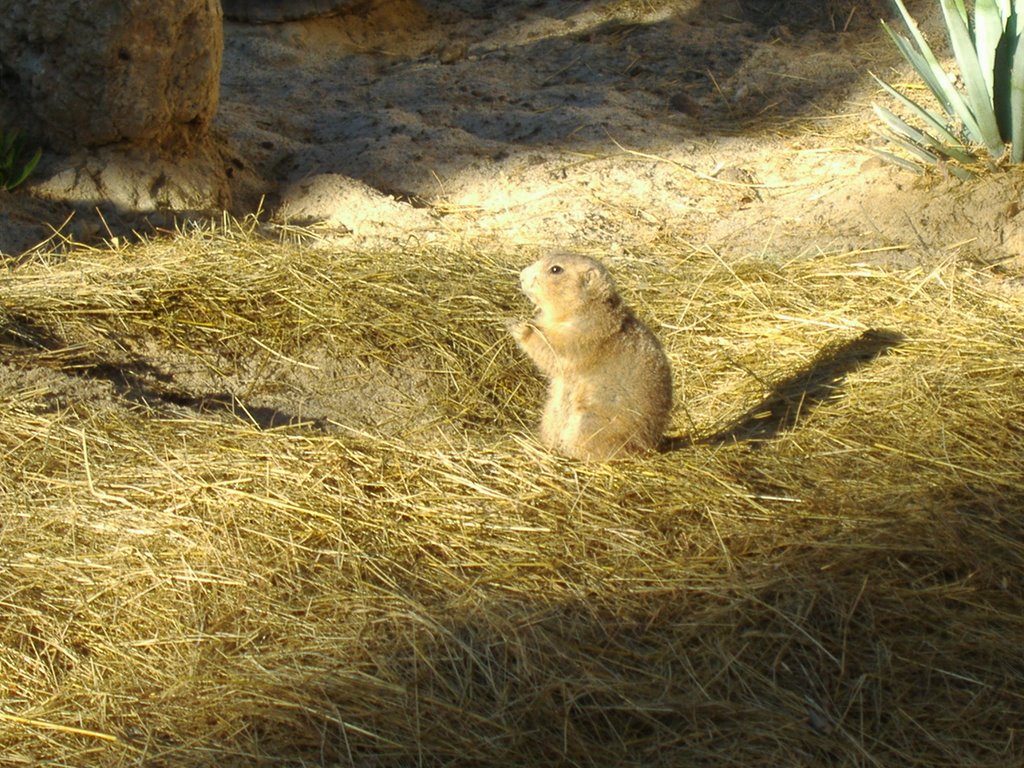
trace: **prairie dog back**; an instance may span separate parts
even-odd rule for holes
[[[552,252],[522,270],[519,278],[522,290],[538,309],[532,320],[514,324],[510,330],[517,343],[550,382],[540,426],[540,440],[552,450],[574,458],[601,461],[655,450],[664,431],[672,404],[671,368],[658,340],[621,300],[610,272],[597,260],[577,254]]]

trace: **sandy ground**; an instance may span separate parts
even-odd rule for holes
[[[868,70],[899,79],[899,59],[877,22],[882,3],[578,2],[440,3],[380,0],[357,15],[265,27],[229,24],[218,129],[243,169],[235,199],[251,209],[262,194],[278,220],[327,223],[338,237],[357,241],[470,243],[509,248],[571,246],[608,254],[639,250],[652,241],[675,239],[730,255],[757,252],[788,258],[838,251],[914,264],[955,243],[986,263],[1006,262],[1022,252],[1016,213],[1020,174],[1004,174],[967,185],[940,178],[923,179],[880,163],[867,147],[876,142],[870,102],[880,97]],[[942,33],[926,6],[918,14],[939,40]]]
[[[221,105],[214,128],[231,172],[236,215],[261,207],[276,220],[311,225],[338,241],[386,244],[410,241],[520,249],[567,245],[610,255],[671,238],[726,254],[760,252],[787,258],[846,251],[912,264],[958,242],[967,256],[1014,271],[1024,244],[1016,214],[1022,181],[1019,173],[1004,173],[966,185],[937,176],[924,179],[881,164],[866,147],[875,141],[870,103],[880,96],[867,74],[872,69],[899,81],[899,59],[877,22],[884,3],[753,2],[528,0],[504,3],[373,0],[334,17],[262,27],[227,22]],[[60,225],[67,211],[23,196],[0,195],[1,250],[15,254]],[[82,239],[169,223],[168,215],[84,211],[64,231]],[[916,4],[926,30],[942,40],[931,4]]]

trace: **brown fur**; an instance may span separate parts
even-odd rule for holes
[[[517,343],[551,382],[540,426],[540,440],[554,451],[580,459],[600,461],[650,451],[658,446],[673,402],[670,366],[657,338],[622,301],[606,268],[595,259],[575,254],[557,253],[546,256],[522,270],[520,282],[523,291],[538,308],[532,320],[515,323],[510,330]]]

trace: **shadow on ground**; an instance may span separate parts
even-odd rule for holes
[[[9,317],[7,325],[0,329],[0,364],[38,371],[48,369],[60,375],[109,384],[117,395],[126,402],[158,410],[170,406],[188,409],[198,415],[228,416],[261,429],[299,425],[324,430],[327,424],[320,419],[301,418],[284,410],[246,403],[244,399],[227,391],[195,394],[179,386],[172,375],[141,356],[125,351],[121,360],[103,359],[87,349],[66,343],[29,319]],[[62,403],[53,403],[53,407],[62,407]]]
[[[623,585],[616,598],[547,604],[500,597],[466,608],[460,595],[429,614],[381,619],[379,634],[398,637],[373,650],[357,671],[341,657],[332,669],[292,686],[285,670],[264,669],[251,700],[242,689],[236,708],[222,719],[237,722],[263,764],[405,765],[414,754],[427,763],[460,766],[604,765],[633,766],[820,765],[903,764],[913,740],[913,766],[941,763],[995,767],[1024,752],[1005,732],[1022,709],[1015,688],[1006,677],[1021,658],[1007,639],[1019,624],[1012,607],[1019,602],[1020,578],[986,550],[986,540],[1024,541],[1019,518],[1008,527],[965,515],[942,520],[944,526],[894,513],[880,514],[871,529],[823,537],[817,546],[784,548],[771,554],[735,553],[736,572],[717,571],[701,560],[687,581],[659,588]],[[403,606],[436,600],[435,587],[408,577],[400,588]],[[568,564],[551,578],[587,581]],[[965,589],[973,596],[970,602],[944,598]],[[990,618],[979,624],[974,613],[983,602]],[[942,726],[951,713],[962,713],[959,725]],[[381,641],[367,633],[364,648]]]
[[[662,451],[680,450],[696,445],[722,445],[736,442],[769,440],[795,427],[799,419],[808,417],[813,410],[840,395],[847,376],[885,354],[905,341],[905,337],[896,331],[881,329],[870,329],[855,339],[836,343],[821,350],[808,366],[772,386],[769,394],[730,425],[706,437],[694,438],[684,436],[668,438],[662,445]]]

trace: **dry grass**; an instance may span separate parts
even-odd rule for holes
[[[0,761],[5,765],[266,765],[1009,766],[1024,759],[1024,318],[1019,299],[951,260],[931,272],[886,272],[849,255],[783,263],[766,257],[732,264],[675,243],[613,264],[625,292],[663,334],[681,393],[674,450],[640,461],[592,467],[550,457],[536,447],[524,428],[538,408],[541,385],[504,336],[504,320],[526,309],[515,293],[513,270],[525,256],[422,251],[363,253],[265,241],[246,228],[230,227],[118,250],[40,256],[0,277],[3,349],[0,385]],[[366,404],[372,415],[322,407],[305,423],[266,429],[295,415],[329,360],[341,356],[353,388],[367,393],[387,371],[411,366],[404,405]]]

